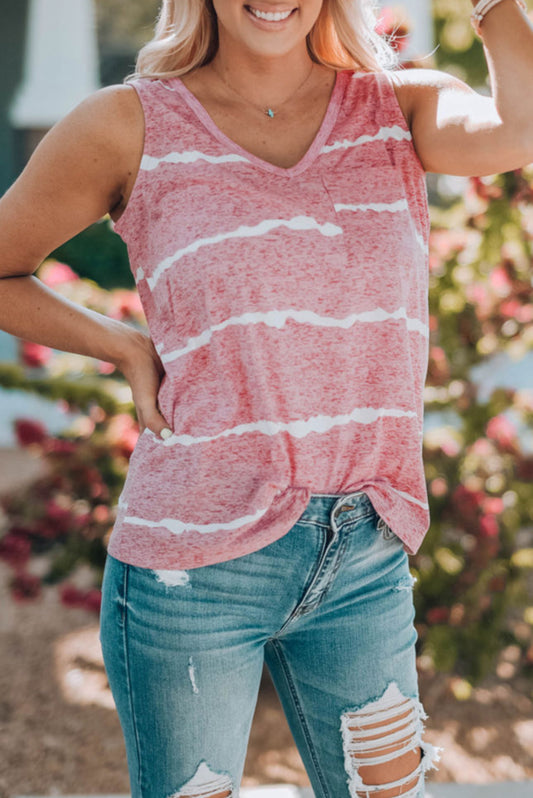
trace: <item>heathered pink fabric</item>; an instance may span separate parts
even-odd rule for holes
[[[175,434],[164,442],[146,428],[133,452],[108,549],[114,557],[131,564],[160,569],[193,568],[238,557],[268,545],[288,532],[303,512],[311,494],[366,492],[376,510],[413,554],[418,548],[430,523],[422,459],[423,395],[428,353],[427,274],[429,222],[425,174],[387,72],[375,73],[340,71],[320,130],[301,162],[286,170],[250,154],[222,133],[181,79],[134,81],[145,113],[146,131],[143,162],[129,205],[114,228],[125,240],[149,329],[166,371],[159,391],[159,405]]]

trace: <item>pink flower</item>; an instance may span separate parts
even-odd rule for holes
[[[110,518],[110,510],[108,506],[103,504],[100,504],[95,506],[92,512],[92,517],[95,522],[100,524],[108,522]]]
[[[114,290],[111,295],[112,303],[112,310],[109,314],[111,317],[121,319],[135,319],[136,317],[143,316],[143,307],[139,296],[136,291],[122,290]]]
[[[500,303],[499,307],[500,313],[504,316],[511,318],[518,318],[522,307],[519,302],[515,299],[508,299]]]
[[[449,437],[442,441],[440,448],[442,452],[449,458],[455,457],[459,454],[461,446],[453,437]]]
[[[465,230],[447,230],[432,230],[430,234],[430,250],[434,253],[441,259],[449,259],[452,255],[464,249],[467,241],[467,236]]]
[[[61,263],[57,261],[46,261],[40,268],[38,274],[39,278],[48,286],[53,288],[63,283],[76,281],[80,279],[78,275],[66,264]]]
[[[428,378],[431,384],[442,385],[449,379],[449,366],[445,351],[440,347],[436,346],[432,346],[430,350],[428,370]]]
[[[27,446],[33,444],[41,444],[46,440],[47,436],[46,427],[40,422],[33,419],[18,418],[14,424],[16,437],[20,446]]]
[[[479,457],[488,457],[494,453],[494,449],[491,443],[485,438],[479,438],[470,446],[470,451],[475,454]]]
[[[85,598],[85,593],[70,583],[65,583],[60,586],[59,593],[61,602],[67,606],[82,606]]]
[[[20,348],[20,354],[23,364],[31,368],[37,368],[45,366],[49,361],[52,355],[52,349],[34,342],[26,341],[21,341]]]
[[[12,530],[0,541],[0,558],[9,564],[13,567],[21,566],[28,561],[31,551],[31,543],[28,537],[18,534]]]
[[[528,304],[526,305],[520,305],[516,310],[516,320],[522,323],[525,323],[533,321],[533,304]]]
[[[512,285],[506,270],[502,267],[497,267],[492,270],[489,277],[490,283],[497,292],[499,296],[507,296],[509,293]]]
[[[37,598],[41,592],[41,583],[38,577],[20,570],[16,575],[10,584],[12,596],[15,600],[20,601],[31,600]]]
[[[63,536],[66,530],[63,525],[56,523],[54,519],[48,517],[38,519],[35,523],[35,533],[37,536],[46,540],[55,540]]]
[[[495,517],[491,515],[482,515],[479,521],[479,532],[481,537],[486,538],[493,538],[499,536],[499,526],[497,521]]]
[[[449,617],[450,611],[448,607],[440,606],[442,607],[436,607],[429,609],[426,613],[426,619],[428,623],[433,624],[446,623]]]
[[[430,491],[433,496],[437,497],[441,497],[447,494],[448,489],[447,480],[443,477],[439,476],[432,480],[430,484]]]
[[[452,499],[458,514],[468,523],[475,519],[484,498],[483,492],[479,491],[471,491],[463,485],[459,485],[453,492]]]
[[[57,438],[50,438],[46,441],[45,452],[56,455],[68,455],[73,454],[76,450],[76,443],[73,441]]]
[[[474,191],[480,198],[488,200],[491,199],[497,199],[501,198],[503,192],[500,187],[491,183],[489,177],[483,177],[475,176],[470,178],[470,185]]]
[[[483,319],[490,315],[492,308],[492,300],[488,293],[487,288],[484,284],[477,282],[466,287],[465,292],[469,301],[476,306],[475,309],[476,314],[479,319]]]
[[[486,431],[487,437],[495,441],[500,448],[515,450],[517,441],[516,430],[510,419],[500,414],[490,419],[487,425]]]
[[[487,497],[482,501],[482,508],[485,513],[489,515],[498,515],[502,513],[504,509],[504,504],[502,498],[498,497]]]
[[[66,508],[57,503],[54,499],[51,499],[46,502],[45,508],[48,521],[57,529],[58,533],[66,532],[70,529],[73,521],[70,508]]]
[[[85,609],[98,613],[100,612],[102,595],[101,594],[101,589],[94,588],[87,591],[85,595],[83,600],[82,605]]]
[[[93,588],[86,591],[81,590],[71,583],[64,583],[60,588],[59,593],[61,602],[66,606],[82,608],[99,613],[101,605],[101,590],[97,588]]]
[[[108,427],[107,436],[112,447],[122,456],[129,458],[136,444],[139,434],[138,424],[129,414],[123,413],[112,417]]]
[[[408,33],[409,33],[406,23],[398,18],[394,10],[386,6],[382,11],[376,23],[375,30],[380,36],[384,35],[390,37],[389,41],[392,48],[399,52],[405,50],[409,43]]]

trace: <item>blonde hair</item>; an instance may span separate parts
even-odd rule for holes
[[[373,72],[398,67],[400,57],[390,44],[390,35],[377,33],[375,29],[379,7],[374,0],[323,0],[321,11],[307,38],[307,47],[311,58],[316,62],[337,69],[352,69]],[[135,72],[126,79],[141,78],[165,78],[183,75],[211,61],[218,48],[218,34],[216,14],[211,0],[163,0],[156,25],[153,39],[140,50],[137,59]]]

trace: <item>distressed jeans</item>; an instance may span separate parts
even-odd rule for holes
[[[108,554],[103,577],[100,635],[105,667],[125,739],[132,798],[180,798],[184,796],[238,796],[264,662],[271,675],[316,798],[353,798],[357,796],[417,798],[424,796],[424,774],[438,759],[438,750],[422,740],[424,711],[418,697],[412,579],[402,542],[379,517],[365,492],[349,494],[313,494],[302,516],[284,536],[263,548],[235,559],[187,570],[157,570],[126,564]],[[392,765],[386,779],[377,776],[384,763]]]

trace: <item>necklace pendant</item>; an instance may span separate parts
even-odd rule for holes
[[[271,108],[267,108],[265,112],[268,117],[272,118],[274,117],[274,112]]]

